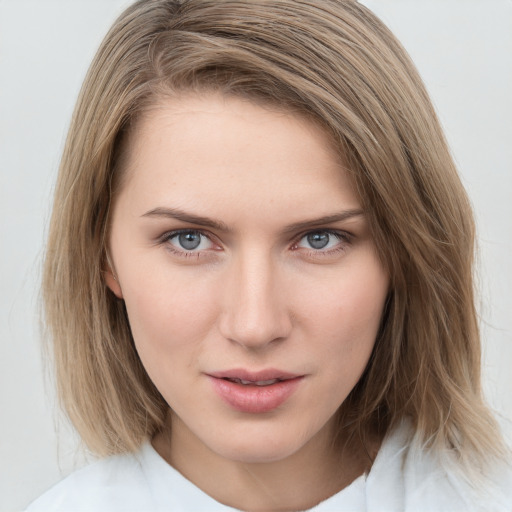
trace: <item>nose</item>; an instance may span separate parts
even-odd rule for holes
[[[292,319],[286,299],[286,294],[277,264],[273,263],[268,256],[253,254],[249,257],[240,257],[232,266],[224,282],[223,309],[219,323],[221,334],[227,339],[248,349],[255,350],[261,349],[272,343],[287,338],[292,330]]]

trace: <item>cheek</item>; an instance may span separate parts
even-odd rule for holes
[[[361,260],[337,273],[328,276],[322,281],[317,280],[315,284],[307,287],[307,293],[302,294],[301,300],[310,312],[309,318],[330,327],[333,333],[340,329],[344,331],[350,330],[354,336],[365,336],[365,333],[374,331],[378,328],[388,290],[388,279],[386,273],[373,257],[367,256],[368,262]]]
[[[192,279],[180,272],[162,272],[153,275],[149,272],[141,273],[123,287],[123,292],[131,328],[135,343],[141,357],[150,356],[157,360],[164,354],[171,351],[174,353],[183,349],[189,350],[203,341],[214,324],[216,316],[214,292],[208,280]]]
[[[316,350],[322,350],[324,359],[331,364],[332,371],[345,376],[349,381],[362,373],[371,354],[379,328],[385,301],[388,291],[388,279],[385,272],[372,253],[363,256],[341,272],[320,283],[315,287],[308,287],[311,292],[303,295],[303,309],[307,319],[308,336],[317,338]]]

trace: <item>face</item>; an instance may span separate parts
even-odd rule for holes
[[[249,462],[277,461],[298,453],[330,430],[335,413],[359,379],[372,352],[388,288],[388,278],[378,259],[360,201],[338,155],[332,150],[328,136],[316,125],[301,118],[238,99],[207,95],[165,99],[140,120],[130,138],[123,184],[114,206],[109,250],[116,279],[108,273],[107,284],[125,302],[136,347],[147,372],[173,411],[177,428],[186,430],[194,440],[217,458]]]

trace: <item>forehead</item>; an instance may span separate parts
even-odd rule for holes
[[[242,99],[211,94],[174,97],[163,99],[145,112],[137,122],[127,140],[124,167],[126,192],[131,194],[133,204],[143,203],[149,207],[172,205],[199,208],[210,207],[219,210],[231,204],[245,205],[260,210],[265,204],[284,203],[295,209],[311,208],[316,201],[316,210],[331,210],[338,204],[338,208],[357,208],[359,203],[344,162],[326,131],[317,124],[293,113]]]

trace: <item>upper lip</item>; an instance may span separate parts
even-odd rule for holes
[[[254,382],[268,381],[277,379],[280,380],[287,380],[303,376],[301,375],[292,373],[277,369],[269,368],[271,369],[265,369],[258,371],[251,371],[244,369],[230,369],[206,373],[211,377],[223,379],[237,379]]]

